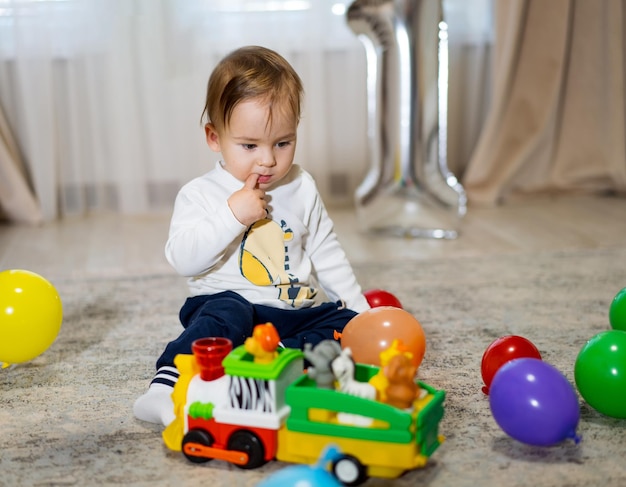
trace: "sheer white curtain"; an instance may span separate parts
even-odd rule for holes
[[[302,76],[306,91],[305,110],[299,134],[298,161],[314,175],[328,204],[352,202],[352,193],[366,171],[368,165],[365,82],[365,58],[363,48],[346,24],[342,10],[352,2],[343,0],[0,0],[0,105],[15,136],[45,219],[100,210],[134,213],[170,209],[176,192],[182,184],[212,167],[217,157],[206,147],[200,122],[206,82],[215,63],[226,53],[244,44],[261,44],[280,51]],[[484,75],[491,41],[490,0],[447,0],[451,36],[450,125],[450,169],[460,172],[471,151],[482,120],[488,86]]]

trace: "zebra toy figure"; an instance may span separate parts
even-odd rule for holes
[[[338,384],[337,390],[344,393],[369,399],[376,400],[376,390],[371,384],[364,382],[360,382],[355,379],[355,364],[350,347],[346,347],[331,363],[331,367]],[[369,426],[373,422],[372,418],[346,413],[338,413],[337,420],[342,423],[363,426]]]

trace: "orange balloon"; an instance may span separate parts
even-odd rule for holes
[[[369,309],[359,314],[347,323],[341,335],[341,346],[345,348],[350,347],[355,362],[380,366],[380,353],[388,349],[395,339],[401,340],[403,345],[413,355],[412,362],[417,368],[421,363],[426,350],[425,335],[420,322],[404,309],[388,306],[382,306]]]

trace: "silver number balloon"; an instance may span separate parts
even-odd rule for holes
[[[371,161],[369,172],[356,191],[355,200],[358,219],[362,230],[407,237],[456,238],[461,220],[466,211],[466,197],[463,187],[447,167],[446,145],[447,123],[447,26],[444,21],[441,0],[355,0],[346,13],[348,25],[365,47],[367,70],[368,137]]]

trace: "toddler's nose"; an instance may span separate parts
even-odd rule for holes
[[[258,161],[258,165],[264,167],[271,167],[275,165],[275,159],[273,155],[269,154],[262,156]]]

